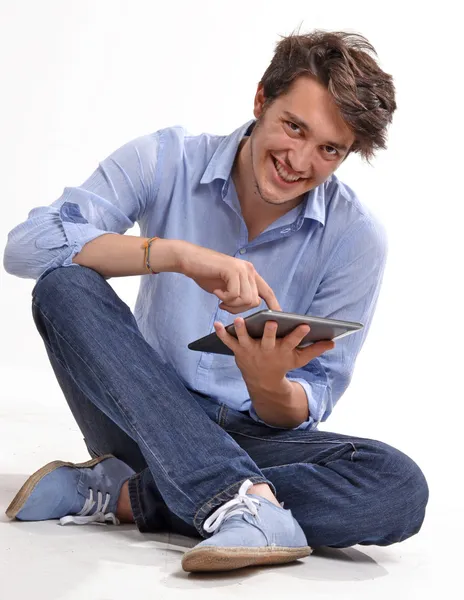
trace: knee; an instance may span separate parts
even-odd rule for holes
[[[45,330],[49,328],[44,319],[59,331],[67,330],[77,337],[82,328],[82,323],[86,323],[86,329],[92,332],[101,319],[101,312],[104,307],[109,307],[117,304],[117,296],[113,289],[100,274],[92,269],[77,265],[56,268],[45,273],[37,282],[32,293],[32,312],[35,324],[45,341],[48,336]]]
[[[56,268],[44,274],[37,282],[32,293],[33,311],[36,306],[54,322],[58,324],[64,319],[67,327],[71,327],[74,321],[76,325],[83,322],[99,322],[103,310],[111,310],[115,313],[123,313],[130,317],[131,313],[129,306],[123,302],[103,276],[91,268],[76,265]]]
[[[382,541],[376,541],[377,545],[386,545],[405,540],[419,531],[425,518],[425,512],[429,496],[429,488],[425,477],[419,466],[408,456],[399,450],[383,443],[377,442],[375,453],[377,457],[375,462],[377,473],[377,496],[380,520],[384,525],[384,535]]]
[[[71,298],[77,288],[82,289],[94,287],[100,278],[102,282],[106,281],[97,272],[92,269],[78,265],[73,266],[59,267],[47,271],[39,278],[34,287],[32,294],[34,300],[39,302],[41,306],[48,304],[54,306],[59,302],[64,302]]]

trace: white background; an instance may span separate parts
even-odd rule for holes
[[[459,20],[451,2],[429,3],[324,2],[252,0],[180,2],[79,0],[75,1],[0,1],[1,114],[1,199],[0,242],[4,249],[10,229],[26,219],[31,208],[49,204],[61,195],[63,187],[82,183],[104,157],[128,140],[163,127],[181,124],[195,135],[203,132],[228,134],[251,117],[257,84],[271,59],[276,41],[300,25],[302,34],[314,28],[357,32],[366,36],[376,48],[381,67],[395,77],[398,107],[389,136],[388,147],[369,166],[352,154],[337,173],[383,221],[389,236],[389,256],[382,290],[371,330],[357,363],[352,383],[323,429],[381,439],[409,453],[422,468],[430,484],[429,519],[422,530],[439,521],[444,538],[463,524],[457,508],[463,490],[460,455],[463,426],[462,280],[464,196],[460,179],[463,153],[462,100],[462,46],[457,42]],[[0,409],[0,454],[5,471],[16,473],[16,456],[29,468],[28,457],[37,452],[47,460],[67,456],[67,441],[84,454],[80,435],[67,411],[30,313],[30,293],[35,282],[14,277],[1,270],[1,305],[2,325]],[[137,294],[139,277],[110,280],[112,285],[132,308]],[[53,426],[53,415],[59,415],[68,435]],[[34,438],[19,442],[26,429]]]

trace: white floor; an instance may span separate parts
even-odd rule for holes
[[[49,388],[51,374],[43,380],[31,380],[20,385],[21,393],[8,392],[0,404],[0,576],[0,599],[5,600],[27,599],[42,600],[74,599],[97,600],[116,600],[130,597],[167,598],[224,598],[255,594],[262,598],[278,598],[285,594],[308,598],[367,599],[429,597],[462,598],[463,586],[460,574],[462,559],[459,543],[462,538],[462,498],[436,495],[430,502],[426,521],[420,533],[406,542],[385,548],[360,546],[343,550],[321,549],[302,562],[277,568],[249,569],[226,574],[194,575],[184,573],[180,566],[181,552],[195,541],[177,536],[140,534],[134,526],[111,526],[61,527],[55,521],[31,523],[9,522],[3,512],[11,499],[30,473],[47,462],[58,458],[75,461],[85,460],[87,455],[77,427],[55,387]]]

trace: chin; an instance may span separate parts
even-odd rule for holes
[[[276,205],[282,205],[294,201],[298,199],[302,200],[303,196],[315,186],[310,184],[303,186],[299,186],[295,192],[287,191],[287,192],[278,190],[271,184],[265,180],[264,185],[259,185],[260,196],[267,202]]]
[[[301,193],[296,196],[290,195],[279,195],[275,193],[266,193],[265,190],[263,194],[262,188],[260,188],[260,196],[266,203],[278,206],[293,202],[297,199],[303,196],[305,192]]]

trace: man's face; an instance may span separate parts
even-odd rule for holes
[[[343,120],[339,110],[326,88],[309,76],[300,76],[293,83],[287,94],[280,96],[263,111],[264,98],[262,86],[259,86],[255,99],[254,113],[257,121],[250,137],[251,159],[256,191],[267,204],[283,205],[300,198],[303,194],[324,182],[337,168],[345,158],[355,138],[352,131]],[[297,181],[289,181],[297,176]]]

